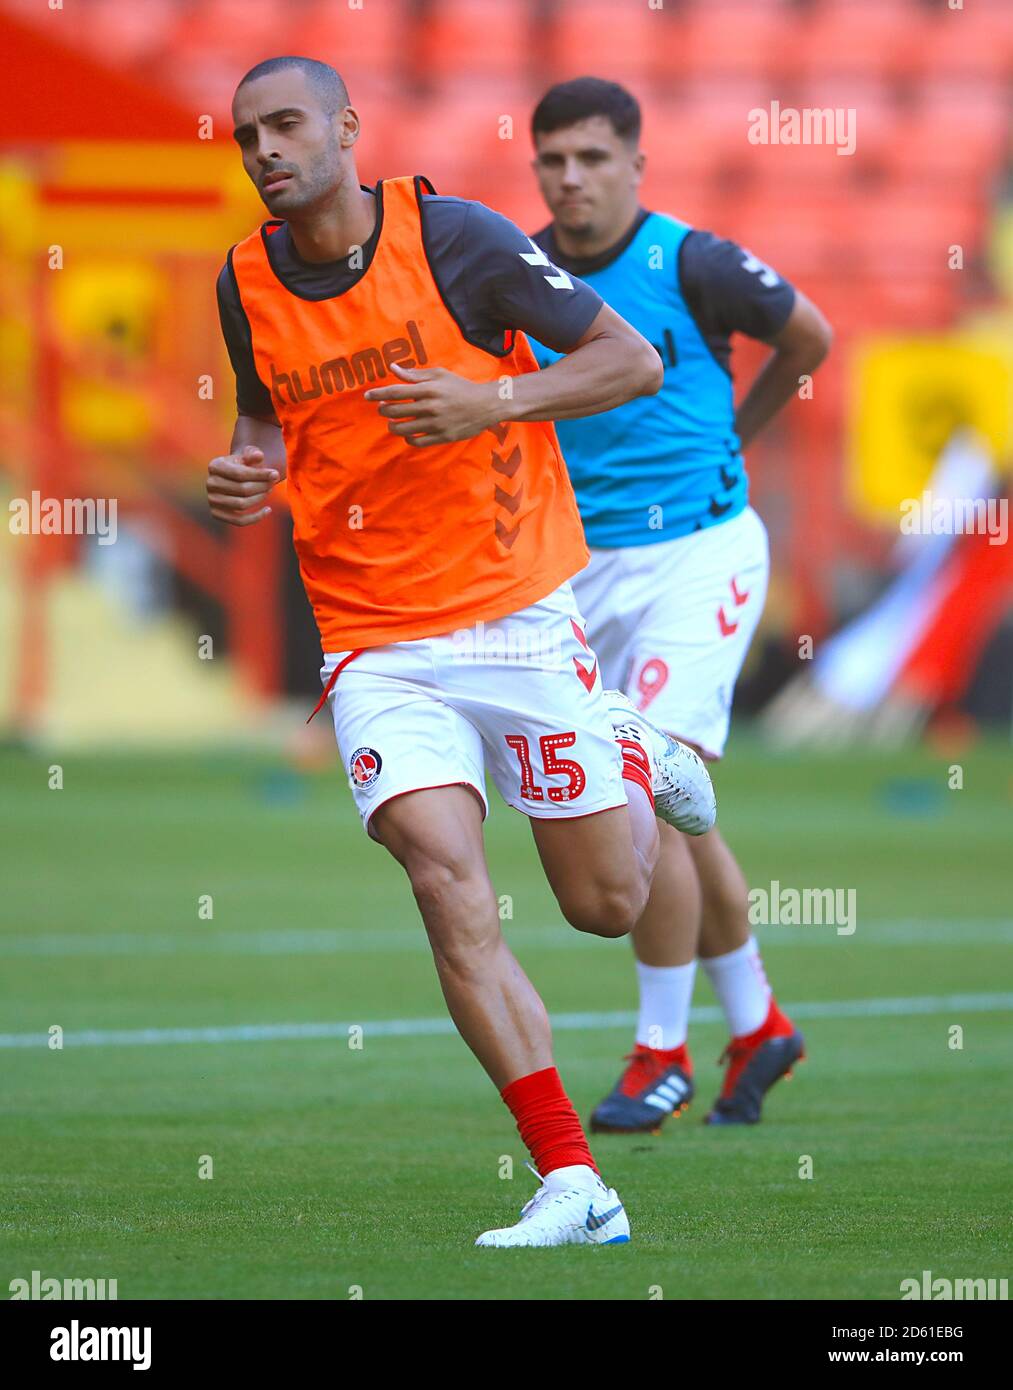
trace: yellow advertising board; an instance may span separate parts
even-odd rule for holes
[[[998,471],[1008,467],[1013,443],[1013,341],[998,332],[929,337],[876,339],[859,351],[852,386],[848,483],[849,497],[857,513],[870,521],[895,520],[901,499],[919,495],[929,480],[941,451],[956,428],[972,428],[992,449]]]

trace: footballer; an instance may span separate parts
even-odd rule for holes
[[[213,516],[241,527],[267,516],[269,488],[286,476],[296,552],[325,653],[321,674],[344,767],[365,828],[406,870],[426,929],[450,1015],[512,1113],[541,1183],[516,1224],[486,1231],[476,1243],[489,1247],[624,1243],[631,1228],[622,1201],[601,1179],[582,1127],[555,1068],[546,1008],[504,941],[483,849],[487,769],[507,803],[527,815],[545,872],[567,920],[580,930],[611,937],[627,934],[643,911],[658,850],[657,815],[698,834],[714,821],[713,791],[704,764],[614,693],[608,700],[568,581],[588,560],[580,519],[552,422],[603,412],[659,390],[664,373],[653,347],[592,290],[556,268],[513,224],[478,203],[437,195],[420,176],[359,185],[354,150],[361,122],[338,72],[314,59],[286,56],[261,62],[243,77],[233,98],[234,139],[271,217],[230,250],[218,281],[220,319],[237,380],[237,418],[229,454],[210,462],[206,489]],[[562,356],[541,372],[524,334],[530,332]]]
[[[618,686],[662,728],[712,761],[721,757],[728,733],[733,690],[763,608],[769,574],[768,534],[750,505],[742,450],[788,400],[828,351],[832,333],[820,312],[805,296],[740,246],[641,205],[638,193],[646,159],[640,148],[641,114],[635,97],[615,83],[587,76],[552,87],[533,112],[534,171],[553,221],[532,239],[561,271],[581,278],[654,345],[664,373],[663,386],[592,420],[564,418],[557,428],[591,551],[590,563],[571,582],[607,686]],[[803,1039],[773,997],[748,920],[748,889],[740,868],[717,828],[692,839],[663,824],[659,860],[648,903],[632,934],[639,988],[639,1016],[633,1051],[617,1084],[592,1114],[592,1129],[625,1133],[657,1130],[668,1115],[683,1111],[693,1096],[692,1063],[687,1047],[688,1017],[698,953],[727,1019],[730,1035],[723,1089],[706,1118],[713,1124],[756,1123],[766,1091],[803,1056]],[[770,345],[774,350],[737,409],[734,405],[730,339],[738,331]],[[532,345],[545,367],[559,360],[552,343]]]

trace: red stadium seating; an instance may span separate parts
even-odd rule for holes
[[[995,78],[1008,81],[1013,75],[1013,5],[979,7],[968,4],[961,10],[950,10],[942,5],[934,15],[919,55],[918,74],[922,80],[938,80],[949,77]]]
[[[124,6],[121,0],[93,0],[87,10],[87,23],[81,26],[81,39],[98,55],[116,54],[119,63],[142,64],[157,56],[170,40],[179,20],[178,7],[173,0],[147,0],[144,6]]]
[[[184,11],[172,37],[172,62],[186,64],[193,62],[203,64],[210,57],[221,63],[247,67],[278,52],[278,34],[286,27],[284,0],[204,0],[203,4]]]
[[[733,131],[698,120],[690,104],[674,103],[658,107],[650,112],[646,123],[643,143],[647,156],[647,167],[651,176],[666,181],[690,181],[704,183],[717,180],[731,169],[742,165],[746,158],[742,130]]]
[[[840,274],[848,259],[848,247],[841,244],[839,205],[817,195],[807,200],[799,199],[787,204],[773,199],[761,189],[747,199],[731,193],[724,201],[712,230],[739,242],[790,279],[819,275],[833,268]]]
[[[620,81],[637,79],[652,70],[661,45],[673,42],[669,34],[679,26],[669,10],[649,10],[644,0],[560,0],[557,16],[547,36],[552,66],[561,78],[590,74]]]
[[[524,69],[536,37],[531,28],[529,7],[495,0],[441,0],[419,35],[417,56],[422,72],[439,81],[463,76],[512,76]]]
[[[987,128],[999,142],[1009,133],[1012,111],[1008,85],[990,78],[944,78],[934,82],[920,83],[916,106],[937,122],[950,122],[955,128],[966,129],[972,124]]]
[[[952,195],[955,182],[963,187],[981,186],[1001,159],[1007,134],[1001,111],[964,104],[955,109],[947,106],[920,106],[899,122],[894,139],[887,150],[890,171],[898,181],[919,178],[945,181]]]
[[[930,21],[924,7],[913,0],[838,0],[803,13],[786,54],[790,67],[800,76],[820,80],[839,74],[862,74],[866,76],[904,76],[914,71]]]
[[[468,196],[472,196],[513,220],[525,233],[530,234],[546,225],[550,219],[530,171],[511,169],[504,172],[503,176],[483,182],[478,177],[473,191],[468,192]],[[468,190],[458,189],[463,193]]]
[[[286,16],[286,28],[291,34],[291,51],[319,59],[336,67],[347,80],[351,89],[356,78],[360,74],[368,80],[393,71],[403,62],[411,63],[411,46],[405,41],[410,37],[409,8],[402,0],[386,0],[380,5],[366,1],[361,9],[353,10],[332,0],[309,0],[302,15],[297,9]]]
[[[944,183],[934,189],[923,189],[919,198],[913,199],[908,190],[891,186],[884,191],[853,202],[849,208],[849,237],[863,266],[869,274],[890,279],[900,279],[960,277],[946,263],[952,245],[963,246],[966,261],[980,240],[985,210],[981,200],[954,200]]]
[[[674,92],[662,94],[656,90],[643,104],[645,115],[644,136],[646,149],[657,152],[660,145],[674,134],[684,144],[691,140],[720,145],[726,150],[725,163],[738,163],[748,159],[752,147],[748,140],[750,113],[754,108],[769,108],[771,93],[765,81],[741,79],[710,82],[695,81],[681,85]],[[667,114],[659,121],[655,116],[657,110]]]
[[[481,199],[532,232],[548,219],[529,165],[528,122],[533,103],[550,82],[590,73],[626,82],[644,104],[644,204],[735,239],[790,279],[819,304],[834,325],[838,340],[800,432],[790,409],[760,445],[760,456],[782,470],[770,500],[798,516],[812,502],[830,512],[827,548],[814,552],[807,531],[788,515],[783,547],[799,590],[827,586],[842,532],[841,451],[849,338],[951,329],[960,320],[986,237],[989,197],[999,188],[1009,148],[1009,81],[1013,71],[1013,0],[968,0],[956,11],[943,0],[668,0],[657,10],[645,0],[364,0],[360,10],[341,0],[70,0],[57,18],[42,0],[0,0],[0,9],[59,32],[66,45],[185,95],[190,111],[218,114],[225,132],[234,85],[247,68],[273,53],[300,52],[333,64],[343,73],[364,121],[358,156],[364,182],[399,174],[426,173],[441,192]],[[857,151],[847,158],[825,145],[750,144],[750,111],[784,107],[856,110]],[[210,285],[217,258],[199,287],[208,307],[206,340],[217,339]],[[961,245],[969,275],[948,268],[952,245]],[[735,351],[739,365],[758,361],[757,345]],[[502,116],[513,118],[512,139],[500,139]]]
[[[967,196],[995,180],[1008,138],[1008,90],[1002,85],[1013,60],[1013,4],[1008,0],[970,0],[961,11],[917,0],[668,0],[660,10],[638,0],[371,0],[356,11],[335,0],[146,0],[143,19],[134,0],[90,0],[87,16],[72,6],[60,21],[71,40],[176,83],[199,108],[226,115],[236,80],[246,67],[278,50],[303,52],[333,63],[345,74],[365,122],[360,150],[365,178],[414,171],[427,172],[438,185],[522,208],[526,222],[541,220],[541,205],[529,171],[527,123],[537,84],[590,71],[628,81],[645,102],[646,199],[752,240],[757,254],[784,255],[820,274],[828,259],[861,267],[867,276],[904,274],[908,286],[932,286],[938,264],[932,219],[943,215],[945,198],[973,211],[961,220],[954,208],[944,219],[946,241],[977,242],[981,210]],[[783,106],[855,109],[858,141],[855,155],[845,158],[824,145],[749,144],[749,113],[777,98]],[[35,0],[0,0],[1,7],[39,17]],[[513,139],[501,140],[499,118],[513,117]],[[947,295],[926,290],[936,309]],[[419,78],[430,98],[419,101]]]
[[[500,119],[503,114],[494,97],[473,91],[449,102],[443,94],[410,107],[400,107],[398,122],[387,131],[399,168],[406,172],[420,172],[428,176],[439,190],[463,195],[476,180],[494,184],[506,167],[526,167],[530,154],[524,109],[516,111],[513,139],[500,139]]]
[[[662,72],[688,78],[765,77],[781,69],[783,56],[793,47],[797,23],[794,15],[783,8],[723,3],[696,6],[683,16],[677,14],[670,26],[670,36],[656,55],[655,62]]]

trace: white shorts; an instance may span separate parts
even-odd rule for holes
[[[709,759],[721,757],[728,734],[734,688],[763,609],[769,577],[769,552],[766,528],[757,513],[748,507],[732,520],[671,540],[640,546],[593,550],[589,565],[570,581],[587,623],[587,637],[601,663],[604,686],[622,688],[639,707],[670,733],[698,746]]]
[[[583,624],[568,582],[541,601],[509,616],[436,637],[397,642],[353,653],[327,652],[320,677],[326,682],[338,664],[344,662],[328,698],[341,757],[365,827],[378,806],[409,791],[463,784],[475,790],[487,815],[486,768],[507,804],[534,818],[572,818],[627,804],[621,757],[606,709],[598,664],[582,634]]]

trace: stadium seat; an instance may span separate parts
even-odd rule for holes
[[[360,115],[362,129],[355,149],[361,181],[371,186],[378,179],[422,172],[405,137],[404,126],[408,107],[402,98],[395,102],[390,99],[390,91],[377,82],[367,83],[356,69],[348,77],[351,98]]]
[[[409,7],[401,0],[384,0],[383,4],[364,3],[361,9],[353,10],[332,0],[309,0],[302,13],[297,9],[286,17],[285,29],[290,35],[291,50],[333,64],[347,79],[349,71],[368,72],[374,76],[392,72],[400,62],[408,66],[414,61],[408,39],[411,34]]]
[[[24,23],[33,25],[73,49],[85,52],[111,66],[141,64],[165,51],[182,15],[181,0],[154,0],[142,7],[130,0],[92,0],[86,5],[65,4],[57,15],[41,0],[2,0],[0,15],[8,13]]]
[[[1013,4],[979,9],[968,5],[962,10],[950,10],[942,5],[933,15],[919,53],[918,74],[924,80],[935,81],[949,77],[969,77],[976,80],[993,79],[1008,81],[1013,75]]]
[[[855,111],[855,149],[852,155],[835,157],[841,167],[837,173],[848,178],[855,178],[882,167],[898,121],[898,105],[893,84],[878,78],[852,77],[840,75],[822,80],[811,79],[797,86],[791,103],[801,109]],[[819,146],[791,147],[801,155],[795,164],[802,171],[819,169]]]
[[[238,78],[256,60],[225,62],[215,58],[213,52],[202,51],[191,55],[186,59],[166,59],[172,63],[171,86],[175,95],[201,113],[211,115],[224,133],[228,134],[232,131],[231,104]]]
[[[698,101],[690,93],[685,100],[669,101],[648,100],[644,105],[643,145],[652,167],[664,175],[697,176],[703,179],[713,179],[748,165],[751,150],[747,140],[747,102],[735,99],[711,104]]]
[[[978,185],[988,181],[1001,162],[1006,134],[1003,121],[980,107],[952,110],[947,107],[920,107],[899,122],[895,137],[888,149],[889,166],[899,180],[911,177],[945,181],[952,193],[956,181],[961,187]]]
[[[535,36],[531,27],[532,8],[527,4],[508,0],[440,0],[419,31],[417,60],[422,70],[438,83],[465,74],[472,76],[510,76],[523,71],[528,64]]]
[[[898,106],[897,84],[876,74],[853,74],[830,74],[801,81],[793,91],[791,104],[801,107],[854,107],[857,111],[861,130],[892,125]]]
[[[992,132],[992,138],[1001,143],[1009,131],[1011,114],[1009,89],[1005,83],[987,78],[945,78],[919,85],[917,108],[936,124],[949,123],[961,130],[973,124]]]
[[[668,11],[649,10],[644,0],[560,0],[556,17],[549,30],[548,42],[553,70],[562,78],[590,74],[631,82],[644,78],[652,69],[661,44],[673,42],[669,35],[677,23]]]
[[[646,135],[660,134],[653,112],[657,109],[683,113],[681,127],[683,137],[704,140],[720,138],[731,146],[740,145],[747,150],[751,111],[755,108],[769,109],[771,90],[766,80],[730,79],[698,81],[682,84],[675,91],[664,92],[654,89],[644,102]]]
[[[80,39],[97,55],[120,65],[143,64],[158,57],[168,46],[179,21],[179,6],[176,0],[151,0],[142,7],[120,0],[93,0],[87,11],[87,23],[81,27]]]
[[[925,9],[913,1],[885,3],[881,0],[844,0],[840,3],[824,4],[803,14],[794,33],[792,63],[799,75],[819,80],[838,74],[860,74],[864,76],[905,76],[915,71],[929,22]]]
[[[847,231],[846,208],[841,202],[816,195],[807,203],[800,201],[787,208],[760,189],[751,196],[743,198],[732,196],[727,200],[719,222],[711,229],[738,242],[789,279],[817,275],[833,267],[843,274],[850,258]]]
[[[439,191],[473,197],[470,190],[480,175],[487,182],[494,182],[504,164],[515,164],[515,154],[523,148],[523,161],[527,160],[527,130],[516,131],[513,142],[499,140],[499,113],[495,99],[460,98],[452,103],[441,93],[419,103],[400,107],[396,119],[388,128],[391,150],[400,171],[426,174]]]
[[[655,66],[663,72],[686,78],[765,77],[782,69],[784,56],[791,51],[795,26],[794,17],[782,8],[727,3],[719,0],[713,4],[694,6],[684,17],[677,15],[670,26],[671,32],[655,56]]]
[[[287,22],[285,0],[205,0],[201,5],[183,11],[171,37],[171,52],[167,57],[167,63],[206,68],[210,59],[221,65],[233,64],[233,87],[244,70],[278,51],[277,34],[285,31]]]
[[[865,318],[854,326],[863,333],[874,331],[896,334],[899,324],[905,333],[936,332],[951,328],[963,302],[963,282],[958,275],[948,272],[945,276],[895,272],[870,279],[862,291],[861,302],[865,311]]]
[[[817,186],[823,194],[848,183],[853,178],[855,171],[854,160],[860,147],[857,143],[854,156],[839,152],[832,143],[779,144],[749,145],[748,168],[752,176],[761,179],[768,185],[784,191],[794,188],[804,190]]]
[[[502,175],[482,183],[480,174],[473,189],[467,190],[467,195],[474,198],[508,217],[529,235],[547,224],[549,216],[530,171],[513,168],[505,171]]]
[[[945,184],[940,183],[935,189],[923,189],[920,198],[912,199],[909,188],[894,187],[853,200],[849,210],[849,235],[859,252],[862,264],[871,276],[905,278],[958,276],[958,272],[949,270],[947,263],[950,246],[959,245],[964,248],[965,263],[979,245],[984,223],[984,207],[981,200],[954,200]]]
[[[648,174],[662,181],[685,182],[707,185],[726,177],[742,163],[743,152],[738,141],[731,145],[726,134],[721,131],[705,131],[694,127],[689,113],[682,109],[677,113],[668,114],[664,122],[652,121],[651,132],[644,140]]]

